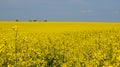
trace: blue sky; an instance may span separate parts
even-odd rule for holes
[[[120,21],[120,0],[0,0],[0,20],[13,20],[17,19],[24,20],[31,20],[35,19],[38,20],[42,20],[46,19],[50,21]]]

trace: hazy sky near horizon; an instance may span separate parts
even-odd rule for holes
[[[120,0],[0,0],[0,20],[14,20],[18,19],[23,20],[31,20],[35,19],[38,20],[42,20],[46,19],[52,21],[120,21]]]

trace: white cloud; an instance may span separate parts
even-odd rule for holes
[[[116,10],[117,11],[113,11],[113,14],[119,14],[120,12],[120,11]]]

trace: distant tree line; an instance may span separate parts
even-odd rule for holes
[[[40,20],[27,20],[30,22],[42,22],[43,21]],[[20,21],[22,21],[17,19],[15,20],[16,22]],[[43,20],[44,23],[45,22],[47,22],[47,20]]]

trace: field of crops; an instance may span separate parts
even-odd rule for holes
[[[120,67],[120,23],[110,22],[0,22],[0,67]]]

